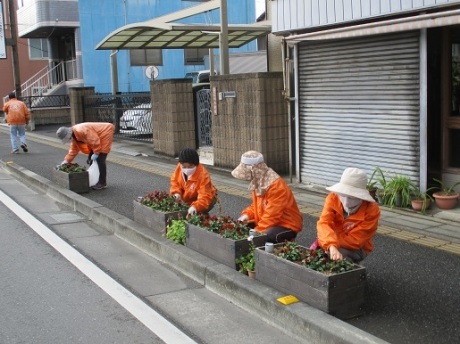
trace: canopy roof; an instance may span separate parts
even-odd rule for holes
[[[220,8],[220,0],[208,1],[199,5],[190,7],[156,18],[147,21],[136,23],[126,25],[112,32],[107,36],[97,45],[96,49],[102,50],[133,49],[173,49],[196,48],[219,48],[219,36],[221,28],[220,25],[194,24],[183,24],[177,23],[178,20],[192,16],[196,14],[214,10]],[[251,24],[246,24],[228,25],[228,44],[229,48],[237,48],[255,39],[266,35],[271,32],[271,25],[267,21]]]
[[[219,48],[219,43],[220,25],[193,24],[166,23],[157,19],[153,19],[148,21],[126,25],[112,32],[107,36],[97,45],[96,49],[100,50],[133,49],[173,49],[196,48]],[[238,24],[228,25],[228,42],[229,48],[237,48],[255,39],[266,35],[271,32],[271,26],[263,22],[252,24]]]

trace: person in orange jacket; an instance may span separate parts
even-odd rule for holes
[[[107,188],[106,177],[107,172],[106,161],[107,156],[111,149],[115,130],[114,124],[101,122],[88,122],[77,124],[71,127],[60,127],[56,133],[57,137],[61,139],[64,144],[70,142],[70,147],[68,153],[61,164],[70,163],[77,156],[80,151],[85,154],[88,154],[88,163],[97,162],[100,172],[98,183],[92,187],[94,190],[98,190]]]
[[[28,148],[27,143],[25,132],[25,126],[29,123],[30,119],[30,112],[26,105],[21,101],[17,99],[15,93],[11,93],[8,95],[9,101],[4,104],[3,109],[6,115],[6,122],[8,123],[10,131],[10,138],[12,146],[12,153],[15,154],[19,153],[19,149],[17,140],[18,136],[21,143],[20,146],[26,154],[28,152]]]
[[[254,224],[254,229],[267,235],[267,242],[278,243],[288,240],[293,240],[302,229],[303,223],[303,219],[291,189],[281,177],[272,169],[266,165],[262,154],[256,151],[248,151],[242,155],[240,163],[232,172],[232,176],[238,179],[250,181],[249,188],[252,192],[252,204],[243,210],[241,216],[238,220]]]
[[[367,176],[364,170],[356,168],[346,168],[343,173],[340,182],[326,189],[331,192],[326,198],[322,213],[317,223],[317,242],[329,255],[332,260],[341,260],[345,259],[352,262],[357,263],[363,260],[373,249],[372,238],[376,233],[380,216],[380,211],[379,207],[369,193],[367,189]],[[315,248],[315,243],[310,247]]]
[[[169,191],[176,199],[181,200],[189,205],[188,215],[192,216],[198,213],[207,213],[213,209],[217,199],[217,191],[211,181],[210,175],[206,169],[199,161],[198,153],[195,149],[185,148],[179,154],[177,166],[170,179],[171,186]]]

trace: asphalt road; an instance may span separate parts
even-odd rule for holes
[[[459,267],[460,256],[383,236],[377,235],[374,240],[375,250],[362,264],[367,268],[369,285],[365,315],[346,321],[363,330],[392,343],[450,343],[457,342],[460,328],[460,271]],[[90,192],[85,196],[127,217],[132,218],[132,200],[150,191],[157,189],[169,190],[169,179],[167,178],[109,162],[108,167],[108,189]],[[24,154],[12,155],[8,135],[0,131],[0,160],[11,161],[51,180],[50,171],[54,166],[62,161],[65,154],[65,150],[30,141],[30,153]],[[237,217],[242,209],[249,203],[249,199],[219,192],[224,214]],[[315,237],[314,224],[316,219],[305,216],[304,229],[296,240],[303,245],[309,245]],[[38,128],[37,133],[53,136],[56,128]],[[155,161],[155,157],[138,157],[139,161]],[[84,165],[85,157],[81,156],[75,161]]]
[[[59,254],[0,202],[0,217],[2,221],[2,229],[0,233],[0,251],[2,255],[0,262],[1,277],[0,282],[0,302],[1,306],[0,319],[0,342],[4,344],[23,343],[134,343],[164,343],[133,316]]]

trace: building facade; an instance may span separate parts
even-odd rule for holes
[[[47,50],[41,49],[40,42],[23,38],[19,38],[17,41],[18,61],[19,69],[19,84],[21,84],[47,66],[48,63]],[[6,58],[0,59],[0,73],[1,77],[0,90],[0,94],[3,98],[15,89],[15,84],[13,68],[12,54],[11,45],[6,45]],[[8,2],[4,1],[0,3],[2,9],[4,29],[4,36],[6,40],[11,39],[10,12],[9,14]],[[16,0],[12,3],[16,4]]]
[[[291,115],[293,119],[293,154],[297,179],[302,184],[329,185],[338,181],[343,170],[351,165],[362,168],[370,174],[377,165],[384,171],[408,176],[423,189],[430,185],[434,176],[449,184],[460,179],[460,83],[460,0],[430,0],[408,1],[368,0],[353,1],[333,0],[320,1],[308,0],[275,0],[271,2],[273,33],[283,38],[285,43],[287,95],[291,101]]]
[[[83,70],[85,86],[94,86],[97,92],[108,92],[112,91],[111,64],[111,54],[116,54],[118,75],[118,91],[123,92],[132,92],[149,91],[149,79],[145,74],[146,66],[153,65],[157,67],[159,73],[157,79],[183,78],[187,72],[198,70],[209,69],[209,65],[205,64],[205,56],[210,54],[208,49],[157,49],[108,51],[94,50],[98,43],[115,30],[128,24],[142,22],[184,9],[201,3],[196,1],[172,0],[167,1],[149,0],[142,1],[126,0],[99,1],[89,0],[79,0],[79,5]],[[254,0],[233,0],[228,2],[228,23],[235,24],[253,23],[256,19]],[[209,12],[182,19],[180,22],[186,24],[218,24],[220,20],[220,10],[214,10]],[[232,51],[247,52],[256,50],[256,43],[252,42],[238,49],[232,49]]]
[[[149,78],[146,74],[147,66],[155,66],[159,72],[157,79],[183,78],[188,71],[208,69],[203,56],[209,55],[209,50],[198,49],[130,50],[104,51],[96,50],[97,44],[113,31],[128,24],[145,21],[196,5],[203,1],[173,0],[166,1],[152,0],[139,1],[135,0],[19,0],[18,5],[18,37],[36,39],[47,48],[50,80],[45,81],[53,85],[44,84],[45,80],[34,86],[35,94],[49,94],[52,88],[53,94],[68,93],[68,87],[92,86],[99,93],[108,93],[113,91],[114,78],[118,79],[116,92],[149,92]],[[255,21],[255,0],[231,0],[228,6],[228,22],[234,24],[251,23]],[[220,22],[219,9],[180,20],[185,24],[190,23],[215,24]],[[257,50],[255,42],[233,50],[237,52],[249,52]]]

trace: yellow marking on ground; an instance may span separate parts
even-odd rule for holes
[[[398,229],[382,225],[379,225],[378,229],[378,233],[384,235],[391,235],[392,233],[401,231],[402,230]]]
[[[422,237],[424,238],[420,238],[413,240],[414,243],[430,247],[437,247],[449,244],[449,242],[444,240],[428,237]]]
[[[443,246],[437,247],[438,249],[451,253],[458,255],[460,255],[460,244],[458,243],[448,243],[448,244]]]
[[[399,231],[397,232],[396,232],[389,234],[389,236],[400,239],[406,241],[412,241],[419,238],[423,237],[425,235],[415,234],[410,232],[404,231]]]

